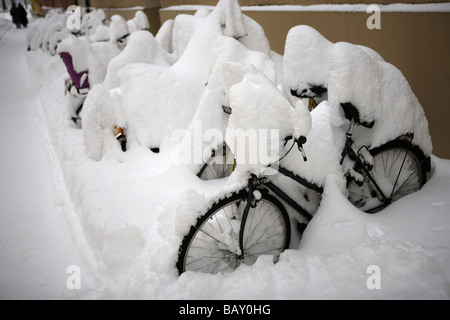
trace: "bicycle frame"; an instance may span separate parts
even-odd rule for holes
[[[246,207],[243,214],[240,229],[239,243],[241,251],[241,255],[243,256],[243,235],[247,218],[250,208],[256,207],[258,200],[254,195],[254,191],[260,189],[260,186],[264,186],[288,204],[306,219],[308,222],[312,219],[313,215],[304,208],[270,180],[266,178],[258,178],[256,175],[252,174],[248,182],[248,195]],[[348,154],[351,159],[356,161],[361,167],[366,175],[386,202],[390,202],[390,199],[386,197],[376,182],[358,153],[353,150],[352,147],[354,141],[352,137],[354,128],[356,124],[353,120],[351,120],[346,135],[346,141],[341,156],[340,164],[342,165],[344,159]],[[297,183],[320,194],[323,194],[323,187],[310,182],[291,171],[280,166],[278,169],[279,173],[293,180]]]
[[[254,191],[257,190],[260,185],[264,185],[266,187],[280,198],[287,203],[306,219],[309,222],[313,217],[311,213],[310,213],[271,181],[264,178],[259,178],[254,175],[252,175],[248,183],[248,194],[246,206],[244,210],[242,219],[241,221],[239,239],[239,245],[241,253],[241,258],[243,258],[244,252],[244,245],[243,243],[245,226],[250,208],[256,207],[258,200],[255,196]],[[323,188],[302,178],[286,168],[279,167],[279,172],[285,176],[304,186],[321,194],[323,193]]]
[[[344,148],[341,154],[341,158],[340,162],[341,166],[347,153],[351,159],[355,160],[362,169],[367,177],[368,177],[379,193],[383,198],[385,202],[389,203],[391,202],[389,198],[385,196],[383,192],[373,177],[370,173],[369,170],[358,154],[352,149],[353,139],[352,137],[355,124],[354,120],[352,119],[347,130],[346,135],[346,140]]]

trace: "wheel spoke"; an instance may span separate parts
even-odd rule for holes
[[[260,242],[255,242],[254,244],[249,247],[246,248],[247,253],[248,251],[248,250],[258,245],[259,243]],[[270,239],[276,236],[279,236],[279,234],[274,234],[272,235],[267,237],[267,239]],[[265,250],[267,251],[265,252],[270,251],[276,250],[276,248],[275,249]],[[255,252],[254,254],[256,254]],[[281,246],[282,248],[282,245]]]
[[[248,226],[249,231],[245,233],[248,235],[249,234],[251,235],[247,237],[246,238],[244,242],[244,248],[248,247],[247,246],[247,243],[252,235],[254,234],[254,229],[252,228],[253,222],[253,220],[255,216],[255,212],[256,208],[251,208],[251,215],[249,212],[249,216],[251,216],[251,220],[249,225]],[[270,206],[268,206],[268,207],[264,213],[262,214],[257,214],[261,217],[258,217],[259,221],[264,221],[265,216],[267,212],[270,208]],[[258,225],[256,224],[255,228],[257,228]],[[264,204],[260,207],[264,206],[265,203],[262,203]]]
[[[415,180],[415,178],[418,178],[418,176],[417,172],[413,171],[409,174],[409,175],[398,188],[395,192],[399,192],[403,187],[408,186],[411,182]]]
[[[390,197],[390,199],[392,199],[395,189],[396,186],[401,173],[402,173],[403,167],[408,154],[408,151],[406,151],[405,155],[402,162],[401,166],[399,170],[393,187],[392,190]],[[394,165],[392,165],[392,167],[393,169]],[[392,168],[391,170],[392,172]]]
[[[189,270],[195,271],[208,270],[210,266],[214,266],[212,273],[214,273],[218,272],[217,269],[218,268],[221,261],[226,261],[226,258],[220,258],[216,261],[213,261],[209,263],[200,265],[200,266]],[[209,259],[212,257],[206,256],[202,256],[204,257],[201,257],[194,262],[197,262],[205,259]],[[187,267],[190,264],[186,264]],[[218,271],[222,271],[224,269],[222,269]]]
[[[234,156],[231,151],[225,143],[222,150],[218,151],[219,149],[207,160],[203,168],[198,175],[201,179],[205,180],[216,179],[220,179],[229,176],[233,170],[234,165],[233,160],[234,160]]]
[[[225,215],[227,219],[227,221],[233,234],[235,239],[238,239],[238,236],[235,231],[231,223],[230,218],[234,216],[234,213],[237,213],[238,207],[236,203],[235,204],[223,208]],[[228,207],[229,209],[230,207],[231,213],[230,215],[227,215],[225,211]],[[236,212],[234,212],[233,208],[236,208]],[[221,230],[223,234],[224,231],[225,230]]]
[[[262,237],[264,237],[271,228],[275,226],[274,225],[272,222],[272,224],[268,224],[266,225],[264,230],[257,233],[259,233],[259,237],[258,237],[253,241],[253,245],[257,244]],[[265,202],[264,204],[263,202],[263,206],[267,207],[263,214],[258,214],[258,219],[260,222],[266,220],[267,214],[268,213],[270,209],[275,209],[269,205]],[[260,224],[256,224],[253,229],[251,223],[248,229],[250,230],[245,234],[250,234],[250,236],[246,238],[246,245],[252,235],[257,234],[256,230]],[[253,209],[252,213],[252,220],[253,222],[253,218],[257,215],[254,214],[255,210],[256,209]],[[244,248],[246,249],[250,248],[245,245]],[[271,215],[270,213],[269,216]]]
[[[356,206],[367,212],[377,212],[398,199],[415,191],[419,190],[424,183],[424,174],[421,162],[423,155],[416,151],[409,142],[401,140],[394,140],[381,147],[376,151],[370,151],[373,158],[373,166],[369,173],[371,178],[358,169],[357,172],[365,175],[365,179],[362,186],[358,186],[354,183],[348,184],[349,196],[349,200]],[[381,196],[380,192],[390,197],[385,199]]]

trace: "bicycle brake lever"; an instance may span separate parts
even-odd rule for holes
[[[294,136],[290,135],[286,137],[285,136],[284,142],[284,146],[286,146],[288,142],[289,141],[294,138],[292,137]]]

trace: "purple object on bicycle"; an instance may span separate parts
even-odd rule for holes
[[[72,56],[67,52],[60,52],[59,54],[61,57],[64,63],[72,81],[76,89],[82,89],[89,88],[88,74],[88,70],[83,71],[79,73],[75,71],[73,64]],[[82,84],[81,82],[84,74],[86,74],[86,76]]]

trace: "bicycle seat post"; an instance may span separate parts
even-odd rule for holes
[[[345,145],[342,151],[341,156],[340,164],[342,165],[344,159],[348,151],[351,147],[353,141],[352,138],[353,133],[355,125],[355,122],[353,118],[352,118],[350,122],[349,126],[346,133],[346,140]]]
[[[350,122],[349,126],[347,130],[346,135],[347,139],[351,139],[352,138],[353,130],[354,132],[355,122],[353,118]]]

